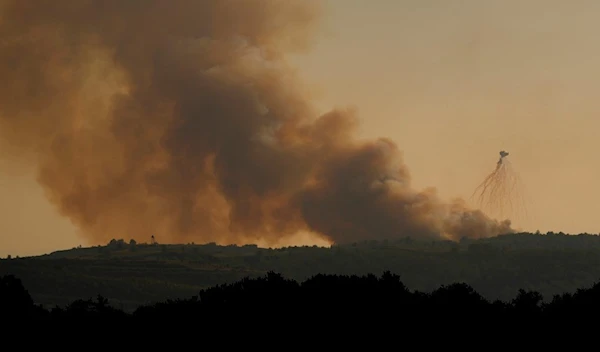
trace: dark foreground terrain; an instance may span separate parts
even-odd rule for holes
[[[108,299],[115,307],[131,312],[141,305],[195,295],[201,290],[225,283],[232,283],[247,277],[252,278],[261,277],[270,271],[281,273],[284,277],[300,282],[318,274],[361,275],[390,271],[400,275],[402,282],[412,289],[427,292],[457,282],[465,282],[489,300],[511,301],[520,289],[539,292],[548,302],[554,295],[575,291],[582,287],[591,287],[600,277],[600,237],[596,235],[535,234],[520,233],[479,240],[463,240],[458,243],[447,241],[420,241],[408,238],[391,241],[367,242],[336,246],[331,248],[309,247],[294,247],[278,249],[267,249],[254,246],[241,246],[142,244],[115,239],[105,246],[72,249],[37,257],[4,259],[0,261],[0,275],[12,274],[21,279],[36,304],[41,304],[45,307],[64,306],[83,297],[95,297],[99,294]]]
[[[310,324],[310,328],[332,328],[382,325],[398,327],[408,323],[415,326],[420,323],[450,327],[450,322],[463,327],[503,322],[514,328],[519,326],[538,327],[558,327],[578,321],[587,321],[591,323],[600,311],[600,284],[555,296],[547,303],[543,303],[541,294],[534,291],[519,290],[516,296],[508,302],[488,300],[467,284],[457,283],[440,287],[429,293],[408,290],[398,276],[386,271],[379,277],[372,275],[358,276],[316,275],[300,283],[269,271],[264,277],[251,279],[247,278],[230,284],[216,286],[202,290],[192,298],[172,300],[139,307],[130,314],[112,306],[108,300],[101,296],[95,298],[77,300],[65,306],[47,309],[35,304],[20,280],[12,275],[0,277],[0,314],[4,321],[30,320],[71,321],[84,322],[88,319],[107,321],[115,323],[182,323],[196,327],[220,329],[247,329],[258,323],[263,329],[277,326],[289,330],[295,325]]]

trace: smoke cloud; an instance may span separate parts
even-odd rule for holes
[[[319,1],[204,0],[200,1],[176,0],[4,0],[0,2],[0,157],[11,157],[37,166],[39,183],[44,187],[48,199],[94,243],[120,237],[147,240],[152,233],[167,242],[278,243],[299,233],[313,233],[334,243],[405,236],[438,238],[487,237],[511,231],[510,221],[494,221],[479,211],[468,209],[461,201],[441,202],[434,189],[414,191],[397,145],[386,138],[362,143],[354,138],[357,119],[352,111],[336,110],[317,117],[293,69],[286,64],[285,53],[308,49],[311,37],[319,26]]]

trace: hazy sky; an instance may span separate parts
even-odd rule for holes
[[[494,167],[500,150],[505,149],[521,178],[527,202],[527,215],[513,221],[516,227],[531,231],[600,232],[595,217],[600,191],[600,167],[596,161],[600,143],[596,135],[600,123],[597,93],[600,89],[600,43],[596,39],[600,26],[594,15],[600,11],[600,1],[523,0],[519,1],[501,0],[328,0],[323,30],[310,54],[292,59],[318,98],[317,104],[324,112],[333,107],[355,106],[362,120],[361,134],[366,137],[386,136],[397,142],[403,151],[417,189],[435,185],[444,198],[469,197],[477,185]],[[0,255],[29,255],[84,244],[68,221],[59,217],[45,199],[30,169],[15,170],[0,161],[0,232]]]

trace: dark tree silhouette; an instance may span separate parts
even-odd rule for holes
[[[260,323],[262,327],[271,326],[280,328],[303,322],[321,330],[330,327],[349,329],[359,326],[383,328],[396,327],[408,322],[416,326],[429,326],[434,322],[441,326],[450,327],[468,324],[481,327],[500,322],[521,326],[552,327],[561,322],[595,318],[600,309],[600,284],[555,296],[551,302],[543,303],[543,296],[537,291],[518,290],[516,297],[508,302],[497,301],[490,302],[465,283],[455,283],[437,288],[430,293],[409,290],[396,274],[386,271],[379,277],[372,274],[364,275],[330,275],[318,274],[300,283],[286,278],[281,274],[270,271],[266,275],[256,278],[245,278],[234,283],[218,285],[201,290],[198,295],[187,299],[177,299],[143,305],[130,314],[113,307],[107,298],[99,295],[94,299],[78,299],[63,307],[56,307],[49,311],[35,304],[20,280],[13,275],[0,277],[0,314],[9,319],[41,319],[78,321],[99,320],[116,323],[126,322],[144,324],[166,322],[192,322],[196,328],[210,329],[220,326],[247,328]]]

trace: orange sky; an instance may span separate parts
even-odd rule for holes
[[[362,135],[366,137],[386,136],[396,141],[404,152],[416,189],[435,185],[443,197],[469,197],[476,186],[495,165],[499,150],[506,149],[522,180],[528,203],[528,216],[514,221],[516,226],[530,231],[600,232],[594,217],[600,188],[594,181],[600,178],[600,169],[595,160],[600,141],[596,136],[600,121],[597,117],[600,70],[597,66],[600,44],[595,38],[600,26],[594,15],[600,11],[600,1],[527,0],[470,0],[458,2],[426,0],[329,0],[324,30],[310,54],[292,59],[320,99],[317,105],[324,111],[336,106],[356,106],[362,119]],[[46,202],[30,171],[10,169],[0,160],[0,212],[0,255],[30,255],[85,244],[77,237],[75,229]]]

